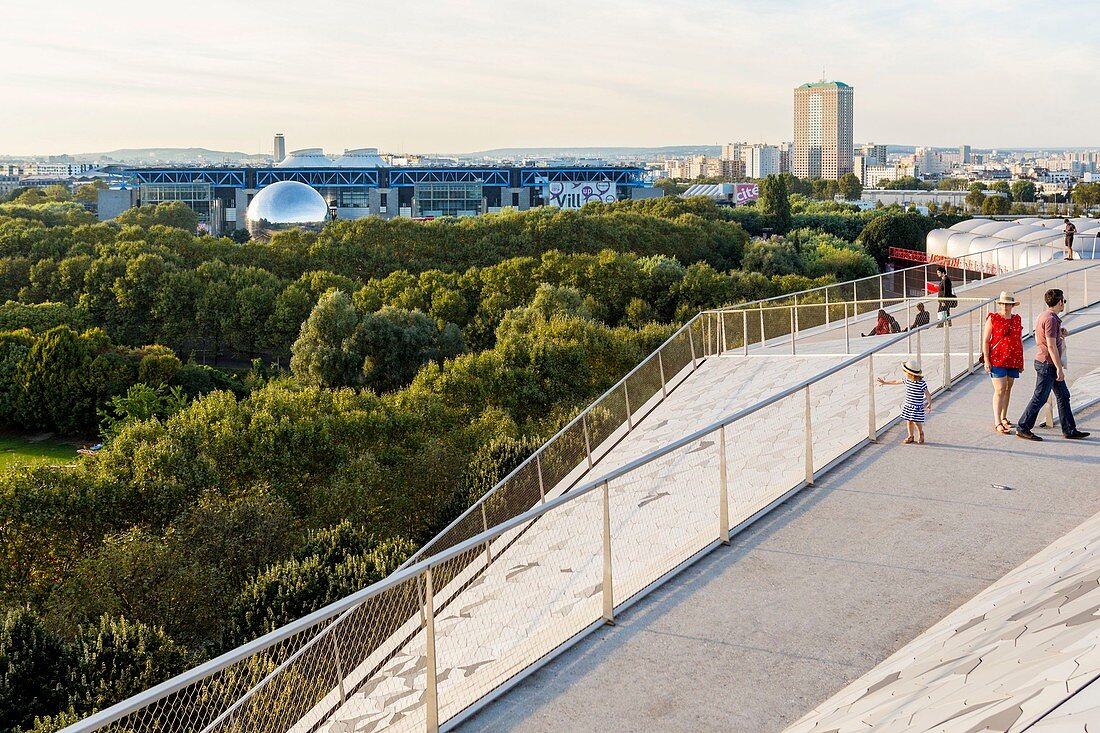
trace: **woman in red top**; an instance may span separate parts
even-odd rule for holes
[[[1012,313],[1012,309],[1019,303],[1010,292],[1002,291],[996,302],[1000,307],[1000,312],[989,312],[984,325],[982,344],[983,362],[994,386],[993,405],[996,432],[1008,435],[1013,425],[1007,417],[1013,381],[1019,377],[1023,368],[1022,321],[1020,315]]]

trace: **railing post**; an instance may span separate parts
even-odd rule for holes
[[[911,314],[911,302],[907,294],[903,294],[903,298],[905,299],[906,309],[906,322],[907,342],[906,347],[908,352],[912,354],[911,343],[912,336],[911,325],[913,321]],[[903,285],[903,290],[905,289]]]
[[[743,352],[746,357],[749,352],[749,338],[747,328],[747,310],[742,310],[743,318]]]
[[[1034,294],[1032,291],[1033,288],[1029,286],[1027,289],[1028,297],[1028,329],[1027,333],[1032,334],[1034,330],[1034,325],[1035,321],[1034,314]]]
[[[726,330],[724,322],[725,311],[720,311],[718,316],[719,322],[720,346],[720,353],[723,353],[728,350],[728,345],[726,335]]]
[[[884,278],[881,273],[878,277],[879,286],[880,304],[880,309],[884,309]]]
[[[728,488],[726,435],[725,424],[719,427],[719,462],[720,476],[719,487],[720,491],[719,504],[719,541],[725,545],[729,545],[729,529]]]
[[[825,324],[827,327],[830,323],[829,293],[828,286],[826,286],[825,291]]]
[[[979,280],[984,282],[985,275],[984,256],[984,252],[979,252],[979,269],[980,273]]]
[[[874,391],[874,368],[873,353],[868,355],[868,397],[869,401],[868,420],[868,438],[870,442],[877,442],[877,430],[876,411]]]
[[[799,327],[798,326],[795,321],[795,312],[796,308],[793,306],[791,306],[791,353],[798,353],[798,347],[794,347],[794,329]]]
[[[814,485],[814,477],[813,446],[812,434],[810,388],[808,384],[804,389],[805,397],[805,426],[804,430],[805,434],[805,481],[807,485]]]
[[[483,531],[487,532],[489,526],[487,520],[487,513],[485,501],[483,500],[480,505],[481,513],[483,524]],[[490,541],[486,540],[484,544],[484,548],[487,566],[491,564],[492,560],[491,554]]]
[[[661,383],[662,395],[662,399],[667,398],[667,393],[666,378],[664,369],[662,353],[658,349],[657,354]]]
[[[967,326],[968,332],[968,373],[972,375],[974,373],[975,363],[974,324],[974,312],[972,308],[968,314],[968,322]]]
[[[346,694],[343,669],[342,664],[342,660],[338,643],[336,637],[336,631],[334,630],[329,635],[333,647],[334,659],[341,705],[346,703]]]
[[[538,478],[541,502],[545,504],[546,498],[544,479],[541,464],[541,453],[536,453],[535,455],[536,467]]]
[[[692,332],[692,328],[689,322],[687,330],[689,341],[692,362],[692,366],[693,372],[697,367],[697,362],[693,336]]]
[[[587,463],[590,470],[593,466],[591,448],[590,435],[586,415],[582,413],[582,427],[584,435]],[[628,411],[628,419],[629,417],[629,409]]]
[[[612,572],[611,538],[610,523],[609,488],[608,481],[603,481],[603,578],[602,585],[603,607],[603,618],[606,624],[614,624],[614,606]]]
[[[438,733],[439,729],[438,696],[434,619],[432,571],[430,566],[425,569],[425,595],[424,610],[426,645],[426,687],[425,691],[426,723],[426,733]]]
[[[950,389],[951,385],[950,354],[950,346],[951,318],[949,317],[942,322],[944,326],[943,331],[944,335],[943,354],[944,373],[943,388],[946,391]]]
[[[923,327],[917,330],[916,345],[916,356],[919,363],[923,366],[922,355],[922,334],[924,329]]]
[[[623,384],[624,399],[626,408],[628,429],[633,430],[632,412],[626,380]]]
[[[845,353],[846,355],[851,353],[850,348],[850,338],[849,315],[848,303],[844,303],[844,324],[845,346]]]
[[[759,307],[760,332],[761,338],[761,350],[763,350],[764,344],[766,340],[765,333],[765,324],[763,307],[762,302]]]

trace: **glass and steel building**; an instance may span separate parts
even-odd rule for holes
[[[334,161],[317,148],[292,151],[279,163],[268,167],[136,167],[123,169],[121,173],[138,194],[134,205],[156,204],[167,201],[182,201],[198,213],[204,227],[215,234],[246,227],[246,212],[256,193],[280,181],[295,181],[315,189],[339,220],[366,216],[424,218],[474,216],[510,208],[522,210],[544,205],[575,207],[594,199],[588,192],[600,191],[599,201],[648,197],[662,194],[647,183],[644,168],[619,166],[519,167],[495,166],[388,166],[373,147],[349,151]]]

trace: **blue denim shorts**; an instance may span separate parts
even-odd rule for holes
[[[1014,379],[1020,378],[1021,374],[1021,370],[1012,368],[993,366],[990,369],[990,378],[1001,378],[1010,377]]]

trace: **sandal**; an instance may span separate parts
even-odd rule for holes
[[[1016,426],[1010,421],[1006,419],[1002,419],[1000,424],[1006,429],[1011,429]]]
[[[916,444],[924,444],[925,442],[924,437],[919,437],[916,442],[918,443]]]
[[[911,444],[915,442],[914,438],[912,436],[908,436],[904,439],[903,443],[906,444]]]
[[[1004,434],[1009,434],[1009,428],[1007,428],[1002,424],[999,423],[994,426],[997,433]]]

